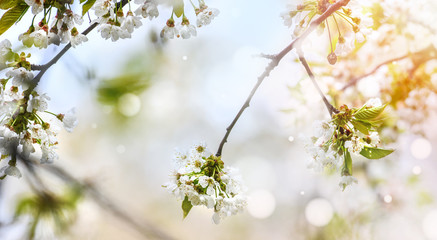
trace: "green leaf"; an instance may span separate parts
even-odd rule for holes
[[[96,1],[97,0],[88,0],[82,7],[82,16],[83,16],[89,11]],[[81,0],[81,3],[85,1],[86,0]]]
[[[3,15],[0,20],[0,35],[7,31],[15,22],[18,22],[22,15],[24,15],[29,7],[27,4],[20,4],[15,6],[9,10],[5,13]]]
[[[395,150],[389,149],[382,149],[370,147],[365,146],[360,153],[363,156],[369,159],[379,159],[384,157],[392,153]]]
[[[124,75],[118,76],[111,79],[107,79],[100,82],[100,86],[98,86],[98,100],[102,103],[112,105],[116,105],[120,97],[127,93],[131,93],[139,95],[151,86],[150,77],[147,73],[140,73],[128,73]]]
[[[352,120],[351,122],[355,129],[359,130],[361,132],[366,135],[369,135],[369,128],[372,126],[370,125],[371,124],[367,125],[361,121]]]
[[[368,108],[360,108],[354,115],[355,118],[361,120],[371,120],[379,116],[384,110],[386,106],[387,105],[381,105],[383,106]]]
[[[80,4],[81,4],[87,0],[80,0]]]
[[[181,17],[184,12],[184,1],[182,0],[177,0],[179,1],[174,1],[173,7],[173,11],[178,18]]]
[[[29,196],[31,197],[26,197],[19,199],[17,204],[15,208],[15,218],[22,216],[20,215],[28,214],[32,214],[37,208],[38,203],[37,202],[33,196]]]
[[[0,9],[6,10],[11,8],[14,7],[19,4],[19,0],[0,0]]]
[[[348,150],[346,148],[344,151],[344,156],[345,160],[344,162],[344,166],[342,170],[342,176],[351,176],[352,174],[352,159],[350,154]]]
[[[189,201],[187,196],[185,196],[184,201],[182,203],[183,215],[184,220],[188,214],[193,206],[190,201]]]

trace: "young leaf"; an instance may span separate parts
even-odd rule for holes
[[[88,0],[82,7],[82,16],[84,16],[91,8],[94,4],[95,4],[96,0]],[[82,1],[81,2],[81,3],[85,1],[86,0]]]
[[[11,8],[19,4],[19,0],[0,0],[0,9],[6,10]]]
[[[355,118],[361,120],[371,120],[379,116],[384,110],[386,106],[387,105],[381,105],[383,106],[368,108],[362,108],[357,111],[354,115]]]
[[[366,135],[369,135],[369,129],[370,127],[364,123],[360,121],[352,120],[351,122],[355,129],[359,130],[361,132]]]
[[[187,196],[186,195],[182,203],[183,215],[184,220],[188,214],[193,206],[190,201],[189,201]]]
[[[382,149],[370,147],[367,147],[365,146],[360,153],[363,156],[369,159],[379,159],[384,157],[392,153],[395,150],[389,149]]]
[[[3,15],[0,20],[0,35],[2,34],[10,28],[15,22],[19,21],[20,17],[25,14],[25,13],[29,7],[27,4],[20,4],[15,6],[3,14]]]

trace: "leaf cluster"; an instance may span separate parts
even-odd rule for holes
[[[78,187],[72,187],[61,195],[56,195],[50,192],[42,191],[30,196],[23,197],[18,200],[15,210],[15,220],[25,215],[31,217],[31,222],[28,234],[28,239],[34,239],[38,224],[42,221],[46,221],[54,225],[56,231],[60,233],[67,231],[69,227],[73,222],[75,218],[77,205],[82,196],[82,190]]]

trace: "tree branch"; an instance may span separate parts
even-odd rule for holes
[[[233,128],[245,109],[249,107],[251,100],[259,87],[266,77],[268,77],[273,69],[277,68],[276,67],[286,54],[288,54],[291,50],[300,46],[304,39],[306,39],[310,33],[312,33],[317,27],[319,25],[331,15],[342,7],[347,5],[350,0],[340,0],[334,4],[329,7],[325,12],[312,22],[306,30],[299,37],[294,40],[280,52],[275,55],[269,55],[270,62],[263,73],[258,77],[258,80],[247,98],[245,102],[231,123],[226,129],[225,135],[221,141],[219,147],[217,151],[216,156],[221,156],[222,154],[223,148]]]
[[[358,77],[352,78],[346,85],[341,88],[341,91],[343,91],[352,86],[356,85],[362,79],[374,74],[377,70],[383,66],[391,63],[397,61],[407,58],[410,55],[408,54],[401,56],[396,58],[390,59],[381,63],[375,67],[375,68],[368,72]]]
[[[388,64],[408,58],[411,58],[415,64],[415,65],[419,65],[432,59],[436,59],[437,57],[437,49],[432,45],[429,46],[419,51],[413,53],[409,53],[402,56],[391,59],[390,59],[379,64],[374,68],[370,71],[360,76],[352,78],[346,85],[341,88],[341,91],[343,91],[350,87],[354,86],[361,80],[366,77],[373,75],[380,68]]]
[[[304,67],[308,75],[312,81],[323,101],[331,117],[334,113],[336,113],[340,112],[331,104],[329,102],[326,97],[321,90],[310,67],[307,62],[301,49],[298,49],[297,51],[299,58],[300,61]]]
[[[95,202],[103,209],[107,211],[117,218],[123,221],[147,239],[151,238],[158,239],[169,240],[173,240],[174,238],[168,235],[154,226],[148,222],[139,223],[130,216],[118,206],[103,194],[99,190],[97,187],[90,183],[83,182],[75,178],[70,174],[66,171],[59,167],[52,164],[44,164],[46,165],[41,165],[44,169],[68,183],[79,186],[86,191]]]

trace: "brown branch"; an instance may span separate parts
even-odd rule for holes
[[[362,79],[374,74],[377,70],[383,66],[384,66],[393,62],[401,60],[406,58],[410,55],[408,54],[401,56],[396,58],[390,59],[379,64],[373,69],[370,71],[360,76],[352,78],[346,85],[341,88],[341,91],[343,91],[352,86],[356,85]]]
[[[44,165],[41,165],[44,169],[68,183],[70,184],[79,186],[86,191],[95,202],[103,209],[107,211],[117,218],[123,221],[147,239],[153,238],[154,239],[173,240],[174,238],[168,235],[150,223],[143,220],[143,222],[139,223],[135,220],[120,207],[104,195],[97,187],[90,183],[80,181],[74,177],[66,171],[59,167],[52,164],[48,164]]]
[[[391,59],[390,59],[379,64],[374,68],[370,71],[360,76],[352,78],[346,85],[341,88],[341,91],[343,91],[350,87],[354,86],[361,80],[366,77],[373,75],[380,68],[388,64],[408,58],[411,58],[413,62],[416,66],[418,66],[432,59],[437,59],[437,49],[432,45],[429,46],[419,51],[413,53],[409,53],[402,56]]]
[[[331,104],[329,102],[326,97],[321,90],[310,67],[307,62],[301,49],[298,49],[297,51],[299,58],[300,61],[304,67],[308,75],[312,81],[322,99],[331,117],[334,113],[339,113],[339,111]]]
[[[174,238],[168,235],[150,223],[144,221],[141,223],[138,222],[123,210],[116,204],[99,191],[97,187],[90,183],[78,180],[73,176],[63,169],[52,164],[43,164],[37,165],[62,180],[66,183],[71,185],[78,186],[90,195],[91,198],[103,209],[112,214],[112,215],[128,224],[132,228],[142,235],[146,239],[154,238],[153,239],[173,240]],[[42,193],[49,192],[36,170],[36,163],[20,154],[16,152],[18,158],[26,168],[32,177],[32,181],[28,181],[29,185],[34,192]],[[0,187],[2,182],[0,181]]]
[[[226,133],[220,143],[219,147],[217,151],[216,156],[221,156],[222,154],[223,148],[233,128],[246,108],[248,108],[253,97],[255,93],[265,78],[269,76],[272,70],[276,68],[276,67],[286,54],[288,54],[291,50],[300,46],[303,40],[307,38],[309,34],[313,32],[317,27],[319,25],[331,15],[342,7],[347,5],[350,0],[340,0],[334,4],[329,7],[325,12],[312,22],[306,30],[299,37],[294,40],[280,52],[275,55],[268,55],[271,61],[268,65],[265,70],[258,78],[258,80],[247,98],[245,102],[231,123],[226,129]]]

